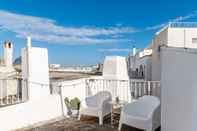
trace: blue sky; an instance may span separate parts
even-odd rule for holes
[[[2,43],[6,40],[11,40],[14,44],[14,53],[15,57],[21,56],[20,55],[21,48],[26,45],[26,36],[30,35],[33,40],[33,46],[45,47],[48,48],[49,54],[49,63],[59,63],[67,65],[88,65],[95,64],[102,61],[106,55],[119,55],[126,56],[134,45],[138,48],[142,48],[147,47],[156,32],[165,25],[168,21],[197,21],[197,8],[195,0],[0,0],[0,43]],[[0,48],[1,55],[3,54]]]

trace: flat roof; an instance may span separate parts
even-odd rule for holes
[[[169,22],[169,23],[165,25],[165,26],[155,33],[157,36],[159,34],[167,28],[197,28],[197,22]]]
[[[177,28],[197,28],[197,22],[169,22],[168,27]]]

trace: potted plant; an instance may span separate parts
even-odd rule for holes
[[[69,100],[66,96],[65,100],[64,100],[68,110],[67,114],[71,116],[72,115],[73,116],[77,116],[79,111],[80,106],[80,102],[79,98],[75,97],[73,100],[72,98],[69,102]]]

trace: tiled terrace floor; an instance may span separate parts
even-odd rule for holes
[[[20,129],[20,131],[117,131],[117,126],[116,128],[112,128],[110,124],[110,118],[106,119],[103,126],[99,126],[98,124],[98,120],[97,118],[87,117],[83,117],[81,121],[79,121],[75,119],[72,118],[59,120],[60,121],[50,122],[48,123],[40,126],[23,129]],[[141,130],[135,129],[127,126],[123,126],[122,131],[143,131]],[[160,131],[159,129],[156,131]]]

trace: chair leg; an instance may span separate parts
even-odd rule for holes
[[[78,115],[78,120],[82,119],[81,118],[81,114]]]
[[[122,125],[122,123],[120,121],[119,124],[118,131],[121,131]]]
[[[103,125],[103,117],[101,116],[99,116],[99,125]]]

